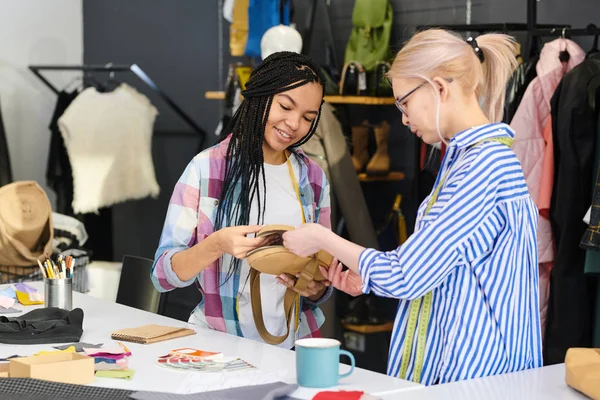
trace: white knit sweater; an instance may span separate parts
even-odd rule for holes
[[[81,92],[57,121],[66,146],[73,172],[74,194],[72,207],[76,213],[98,212],[99,208],[110,206],[127,200],[158,196],[160,190],[155,175],[151,152],[151,142],[154,121],[158,113],[156,109],[145,96],[126,84],[122,84],[112,92],[100,93],[94,88],[88,88]]]

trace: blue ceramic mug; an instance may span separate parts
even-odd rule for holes
[[[355,367],[355,361],[354,357],[350,352],[340,349],[341,343],[335,339],[317,338],[300,339],[295,342],[297,383],[301,386],[311,388],[326,388],[338,385],[339,379],[344,378],[352,374]],[[345,355],[350,358],[351,363],[351,367],[350,371],[344,374],[339,374],[340,355]]]

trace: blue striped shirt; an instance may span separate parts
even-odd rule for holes
[[[432,292],[432,308],[429,321],[421,383],[429,385],[523,370],[542,366],[542,356],[538,290],[537,209],[529,194],[520,164],[514,153],[504,144],[494,142],[476,143],[494,137],[514,137],[514,131],[506,124],[499,123],[480,126],[461,132],[451,139],[435,185],[450,170],[437,200],[427,215],[423,216],[431,195],[419,207],[415,232],[401,247],[388,253],[366,248],[359,258],[359,268],[364,292],[400,299],[389,351],[388,375],[399,376],[411,300]],[[415,335],[406,379],[413,380],[418,335]]]

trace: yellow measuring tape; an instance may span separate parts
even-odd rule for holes
[[[411,302],[406,330],[406,336],[403,347],[401,367],[400,369],[399,378],[406,379],[408,367],[412,350],[417,322],[418,321],[419,326],[417,339],[416,358],[414,369],[414,382],[420,384],[425,354],[425,349],[432,304],[432,292],[428,292],[423,296],[412,301]],[[423,215],[427,215],[437,200],[439,193],[449,174],[450,169],[448,169],[433,192]],[[514,140],[508,137],[495,137],[478,142],[468,148],[471,148],[485,142],[497,142],[512,148]]]
[[[306,222],[303,205],[301,201],[301,197],[298,184],[290,161],[287,152],[285,152],[286,161],[294,189],[297,195],[298,201],[300,206],[301,212],[302,223],[305,224]],[[295,327],[294,332],[297,332],[299,324],[300,298],[298,295],[295,302]],[[236,299],[236,311],[239,317],[239,295]]]

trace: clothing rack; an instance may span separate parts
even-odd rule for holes
[[[524,48],[529,50],[521,53],[526,57],[530,57],[535,44],[534,42],[537,37],[544,36],[551,36],[555,35],[558,29],[570,28],[571,26],[567,24],[537,24],[537,0],[527,0],[527,10],[526,23],[501,23],[479,24],[454,25],[438,26],[422,26],[416,27],[420,30],[425,28],[436,27],[452,30],[459,32],[467,32],[472,31],[481,33],[493,31],[508,32],[527,32],[526,42]]]
[[[114,65],[108,64],[106,65],[32,65],[28,67],[40,80],[56,94],[60,92],[47,78],[42,75],[41,71],[71,71],[94,72],[103,72],[107,73],[122,72],[132,72],[141,80],[161,97],[176,113],[180,117],[200,136],[200,144],[199,149],[203,148],[204,141],[207,135],[206,132],[165,93],[157,85],[137,64],[125,65]]]
[[[566,38],[576,36],[600,36],[600,28],[596,27],[594,24],[590,24],[587,28],[581,29],[572,29],[567,26],[560,29],[536,29],[534,32],[534,36],[538,37],[551,36],[555,36],[560,35],[566,37]]]
[[[484,23],[482,24],[455,24],[438,26],[445,29],[457,32],[469,32],[469,31],[481,33],[495,31],[507,33],[510,32],[528,32],[528,25],[524,23]],[[557,28],[555,29],[566,27],[565,25],[547,24],[538,24],[537,28]],[[419,30],[435,27],[435,25],[421,25],[416,27]],[[568,28],[571,25],[566,25]]]

